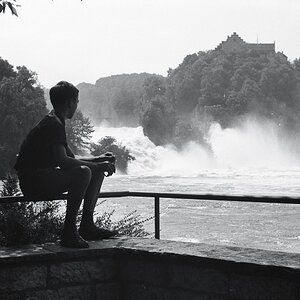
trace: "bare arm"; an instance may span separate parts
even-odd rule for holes
[[[107,152],[99,156],[83,157],[76,157],[79,159],[83,161],[98,163],[104,162],[106,161],[111,163],[115,163],[116,159],[114,155],[110,152]]]
[[[66,147],[66,152],[67,156],[75,158],[75,156],[73,152],[69,146]]]
[[[53,148],[54,161],[56,165],[60,166],[61,168],[66,169],[73,168],[79,166],[87,166],[91,168],[91,169],[96,168],[103,173],[107,171],[108,175],[112,175],[115,171],[115,166],[111,163],[106,161],[102,162],[95,162],[78,159],[68,156],[67,151],[63,145],[54,145]]]

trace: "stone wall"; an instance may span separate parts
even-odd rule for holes
[[[220,299],[261,299],[296,300],[300,299],[300,254],[286,253],[222,246],[161,241],[150,239],[128,239],[122,238],[91,243],[91,248],[79,250],[62,248],[57,245],[30,246],[22,249],[0,249],[0,299],[70,299],[133,300],[138,299],[145,300],[156,299],[186,300],[201,299],[213,300]]]

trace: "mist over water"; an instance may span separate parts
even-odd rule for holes
[[[273,171],[294,171],[300,169],[300,157],[297,151],[296,143],[282,134],[278,125],[268,121],[260,121],[248,118],[234,128],[222,129],[218,122],[211,125],[206,135],[206,141],[209,147],[198,144],[195,142],[189,142],[179,152],[173,145],[161,146],[155,146],[143,133],[142,127],[133,128],[125,127],[118,128],[100,127],[96,127],[92,140],[96,142],[105,136],[114,136],[118,142],[127,147],[136,160],[129,164],[128,174],[136,176],[166,176],[195,177],[215,172],[219,172],[221,174],[233,172],[242,174],[246,172],[261,174],[265,172],[269,173]]]
[[[208,194],[247,195],[281,196],[300,197],[300,160],[297,151],[297,142],[283,134],[279,126],[271,122],[259,121],[250,118],[239,123],[235,128],[222,129],[219,124],[212,124],[207,132],[206,139],[208,146],[203,146],[194,142],[189,143],[179,152],[172,146],[155,146],[143,133],[142,127],[132,128],[121,128],[97,127],[92,140],[96,142],[104,136],[113,136],[120,143],[127,147],[136,160],[129,165],[129,174],[125,176],[117,174],[105,180],[102,191],[120,191],[125,190],[138,191]],[[182,200],[172,199],[161,199],[161,238],[189,242],[198,242],[293,252],[300,252],[300,242],[299,205],[288,205],[272,203],[250,203]],[[135,198],[121,199],[117,198],[108,200],[99,210],[104,211],[116,210],[116,220],[136,209],[139,214],[146,218],[153,216],[153,199],[145,198]],[[144,225],[148,232],[153,232],[153,221]]]
[[[272,169],[283,170],[289,168],[299,168],[300,164],[300,157],[297,153],[297,147],[296,142],[288,138],[287,134],[283,134],[278,125],[270,121],[263,121],[259,122],[250,118],[245,120],[239,127],[233,128],[222,129],[219,124],[213,124],[210,128],[208,141],[211,146],[213,154],[218,166],[241,169],[245,168],[252,169]]]

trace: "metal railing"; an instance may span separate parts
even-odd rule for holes
[[[117,192],[101,192],[98,197],[101,198],[135,197],[154,198],[154,209],[155,231],[155,238],[160,239],[160,198],[178,199],[182,200],[185,199],[189,199],[205,201],[223,201],[246,202],[268,203],[285,204],[300,204],[300,198],[286,197],[253,196],[243,196],[225,195],[203,194],[195,194],[173,193],[164,193],[144,192],[140,192],[121,191]],[[31,201],[36,202],[47,201],[60,200],[64,200],[67,198],[67,194],[63,194],[48,199],[44,198],[45,199],[36,198],[38,199],[27,198],[24,196],[14,196],[0,197],[0,204],[3,204],[19,202],[29,202]]]

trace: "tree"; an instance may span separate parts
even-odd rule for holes
[[[79,154],[83,151],[89,147],[89,140],[94,130],[89,119],[90,118],[85,117],[80,110],[77,110],[74,115],[72,119],[66,121],[66,132],[68,143],[68,144],[72,150],[75,154]]]
[[[143,96],[145,101],[148,101],[160,95],[164,95],[164,94],[166,90],[165,83],[165,79],[162,77],[156,76],[152,76],[150,77],[145,79],[144,83],[143,84]]]
[[[243,84],[239,92],[232,91],[226,101],[226,105],[231,112],[232,116],[238,116],[254,111],[256,107],[261,106],[263,98],[262,92],[256,82],[250,79],[246,79]]]
[[[18,16],[16,8],[17,7],[21,6],[16,4],[16,0],[10,1],[0,0],[0,13],[5,13],[6,9],[7,6],[10,10],[12,14],[13,15]]]
[[[9,64],[7,60],[5,60],[0,57],[0,82],[1,82],[3,78],[15,77],[16,76],[16,72],[14,71],[13,66]]]
[[[46,104],[42,88],[39,85],[36,74],[24,67],[17,67],[17,72],[12,72],[10,77],[4,77],[0,82],[0,157],[0,179],[13,167],[21,143],[31,128],[47,113]],[[0,68],[3,65],[7,67],[7,63],[3,64],[0,64]]]
[[[164,103],[165,97],[155,97],[146,108],[141,117],[141,121],[143,129],[144,134],[156,145],[164,145],[172,142],[172,139],[174,135],[174,131],[175,127],[176,119],[175,115],[170,111],[169,111]]]
[[[300,78],[300,59],[295,59],[292,65],[294,69],[295,70],[298,77],[298,81]]]
[[[275,56],[263,70],[261,74],[260,84],[261,88],[265,95],[271,97],[275,97],[278,102],[284,103],[292,107],[295,103],[295,94],[297,86],[297,77],[296,73],[291,64],[287,61],[281,62],[283,61]]]
[[[128,167],[128,163],[136,159],[135,158],[134,156],[130,154],[129,150],[124,146],[120,145],[122,144],[117,143],[116,139],[110,136],[106,136],[99,141],[98,144],[91,144],[91,148],[90,146],[92,156],[93,155],[98,156],[106,152],[111,152],[115,155],[116,159],[116,168],[122,173],[126,174],[127,172]]]

